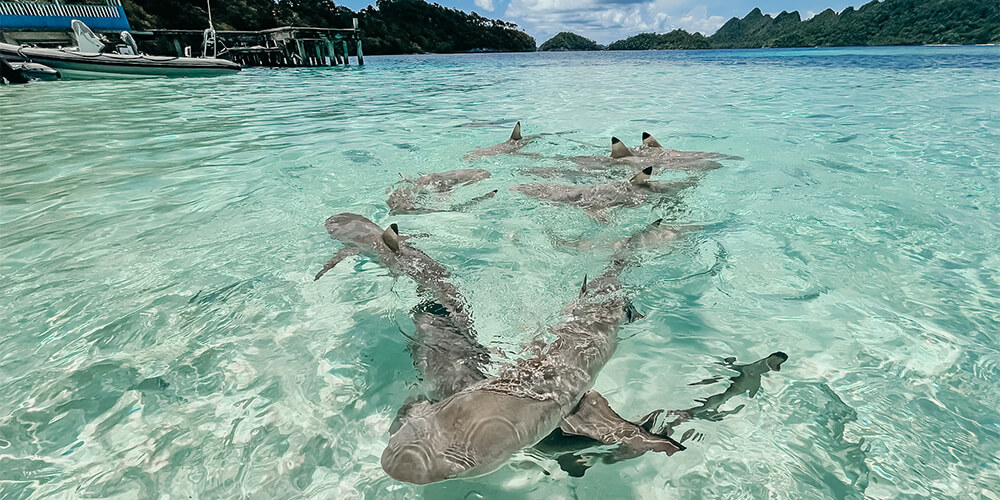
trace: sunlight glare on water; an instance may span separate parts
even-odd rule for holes
[[[219,79],[66,82],[0,87],[0,498],[85,497],[312,498],[893,498],[903,496],[995,498],[1000,486],[1000,101],[999,47],[889,48],[370,57],[365,68],[254,70]],[[644,319],[623,327],[618,351],[594,385],[626,419],[658,409],[682,410],[726,387],[691,383],[734,374],[718,363],[728,356],[747,364],[779,349],[791,357],[779,373],[767,373],[757,397],[736,396],[725,408],[746,407],[718,421],[694,420],[680,427],[700,433],[685,452],[596,466],[572,479],[551,460],[526,451],[489,476],[417,487],[389,479],[378,465],[390,422],[417,380],[400,331],[413,332],[409,310],[420,301],[413,283],[364,258],[350,258],[314,283],[313,276],[339,247],[323,230],[326,216],[351,211],[422,237],[410,242],[444,264],[470,303],[481,341],[494,352],[516,357],[522,345],[558,321],[585,274],[599,275],[611,253],[599,244],[583,250],[562,241],[614,241],[656,219],[699,228],[669,247],[643,250],[643,265],[622,277]],[[575,207],[542,203],[507,189],[514,184],[543,181],[522,172],[533,167],[572,167],[559,156],[606,155],[610,135],[636,147],[647,130],[668,148],[737,155],[675,199],[611,212],[610,224],[596,223]],[[459,202],[498,188],[496,197],[462,212],[389,216],[385,193],[399,178],[459,168],[484,168],[494,176],[453,194]],[[518,119],[527,134],[547,133],[515,155],[463,160],[471,149],[504,141]]]

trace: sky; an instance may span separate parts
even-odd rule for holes
[[[827,0],[428,0],[446,6],[469,12],[474,11],[485,17],[514,22],[535,38],[539,45],[561,31],[570,31],[605,44],[640,33],[649,32],[664,33],[678,28],[710,35],[732,17],[743,17],[755,7],[759,7],[763,13],[774,16],[784,10],[798,10],[804,20],[828,8],[839,12],[848,6],[858,7],[869,1]],[[366,0],[341,0],[336,3],[357,11],[375,2]]]

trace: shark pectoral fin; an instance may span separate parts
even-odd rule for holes
[[[684,446],[667,436],[653,433],[638,425],[624,419],[611,408],[605,398],[595,391],[589,391],[584,396],[574,412],[563,418],[559,427],[564,433],[590,437],[608,445],[618,444],[640,454],[647,451],[664,452],[669,456],[678,451],[685,450]]]
[[[646,318],[646,315],[642,314],[635,308],[633,304],[629,300],[625,307],[626,318],[628,323],[630,323]]]
[[[319,279],[327,272],[343,260],[351,256],[356,255],[360,252],[355,248],[344,247],[335,254],[314,277],[314,281]]]
[[[632,155],[627,146],[616,137],[611,137],[611,158],[620,158],[627,157]]]
[[[642,137],[642,141],[644,146],[652,148],[662,148],[662,145],[650,134],[646,132],[643,132]]]
[[[385,230],[382,235],[382,240],[394,253],[398,253],[400,248],[399,246],[400,238],[397,224],[392,223]]]
[[[520,140],[522,139],[521,130],[521,125],[519,120],[515,125],[513,129],[512,133],[509,139],[513,141]]]
[[[653,426],[655,425],[656,421],[665,411],[664,409],[659,409],[653,411],[639,419],[639,420],[634,423],[648,432],[652,432]]]

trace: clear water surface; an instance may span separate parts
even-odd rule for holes
[[[229,78],[146,81],[67,82],[0,87],[0,498],[88,497],[119,498],[859,498],[935,497],[998,498],[1000,487],[1000,59],[999,47],[898,48],[370,57],[365,68],[250,70]],[[644,251],[644,265],[623,277],[645,319],[622,328],[620,348],[595,385],[626,418],[659,408],[685,409],[726,386],[690,384],[732,373],[717,363],[729,355],[747,363],[780,349],[791,356],[780,373],[767,374],[757,397],[738,396],[724,406],[743,410],[718,421],[695,420],[682,427],[702,434],[687,452],[593,467],[583,478],[570,478],[550,460],[525,451],[491,476],[418,487],[391,481],[378,466],[389,423],[416,380],[402,332],[413,331],[408,312],[419,300],[412,282],[361,258],[350,259],[314,283],[313,275],[339,247],[323,230],[324,218],[347,210],[428,235],[413,243],[448,267],[472,305],[482,341],[497,353],[518,354],[521,345],[557,320],[585,273],[599,273],[610,253],[600,245],[581,251],[562,240],[613,241],[656,218],[702,228],[671,247]],[[670,148],[740,155],[676,199],[615,212],[604,226],[577,209],[540,203],[506,189],[511,184],[536,181],[521,171],[536,166],[566,166],[557,155],[605,155],[611,134],[634,146],[646,130]],[[499,188],[496,198],[464,212],[388,217],[385,189],[406,176],[471,166],[491,170],[493,178],[455,193],[457,200]],[[551,132],[517,155],[463,161],[468,150],[504,140],[517,119],[529,133]]]

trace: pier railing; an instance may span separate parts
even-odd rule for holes
[[[72,19],[79,19],[93,29],[103,31],[126,31],[131,30],[120,0],[107,0],[107,5],[95,5],[25,2],[0,1],[0,30],[16,31],[21,30],[69,30]]]

